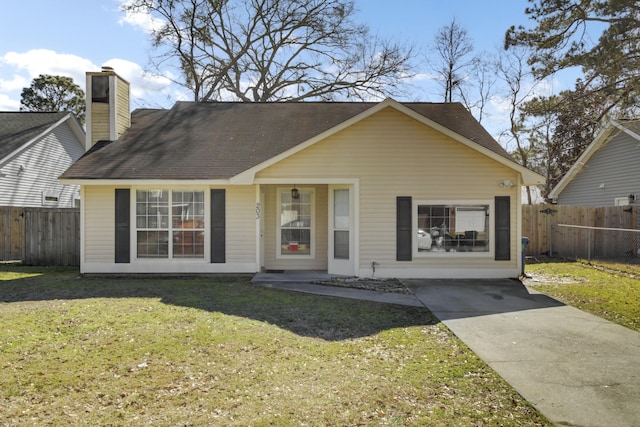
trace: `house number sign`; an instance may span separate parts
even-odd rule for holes
[[[256,203],[256,219],[260,219],[261,209],[260,203]]]

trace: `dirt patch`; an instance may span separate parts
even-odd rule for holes
[[[564,284],[583,283],[587,279],[562,276],[549,274],[539,273],[527,273],[526,277],[522,279],[523,284],[528,285],[551,285]]]
[[[411,294],[411,292],[399,279],[381,279],[359,278],[334,278],[330,280],[314,282],[317,284],[332,286],[352,288],[375,291],[392,293]]]

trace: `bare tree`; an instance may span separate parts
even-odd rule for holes
[[[460,84],[456,87],[458,95],[464,105],[475,117],[480,124],[485,116],[485,110],[495,92],[495,85],[497,80],[496,67],[497,62],[493,56],[489,54],[485,54],[476,58],[470,71],[465,85]]]
[[[531,78],[531,72],[527,62],[530,53],[528,49],[522,47],[517,47],[501,53],[497,66],[497,75],[504,83],[506,88],[505,99],[508,105],[509,128],[503,131],[501,136],[507,138],[508,143],[512,143],[516,146],[511,152],[517,161],[523,166],[530,169],[534,169],[534,157],[540,145],[535,141],[541,141],[539,127],[526,122],[527,115],[523,113],[523,108],[527,100],[531,98],[535,86]],[[527,195],[529,204],[531,204],[531,191],[527,186]],[[539,136],[536,138],[529,138],[534,134]]]
[[[438,61],[433,64],[433,68],[439,77],[438,83],[441,85],[444,91],[444,102],[452,102],[454,97],[454,92],[464,84],[478,59],[473,54],[474,47],[471,39],[466,29],[464,28],[453,18],[450,23],[439,28],[434,37],[433,50],[438,54]]]
[[[366,26],[354,22],[355,8],[352,0],[134,0],[124,9],[130,12],[146,13],[162,23],[153,33],[153,45],[160,54],[152,59],[157,68],[176,63],[181,77],[176,81],[191,90],[195,101],[217,100],[231,98],[243,101],[263,102],[270,101],[299,101],[307,99],[365,98],[389,96],[401,86],[404,77],[410,76],[411,48],[372,36]]]

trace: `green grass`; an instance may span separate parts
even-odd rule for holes
[[[0,425],[137,425],[314,426],[411,425],[448,426],[551,425],[425,309],[309,295],[256,287],[241,279],[116,279],[80,278],[76,270],[0,266]]]
[[[527,274],[532,275],[533,281],[526,283],[531,287],[563,302],[640,332],[640,265],[610,263],[612,262],[593,261],[591,265],[584,262],[545,262],[526,266]]]

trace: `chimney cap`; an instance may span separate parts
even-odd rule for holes
[[[102,66],[102,71],[105,72],[114,72],[114,69],[112,67],[108,66]]]

